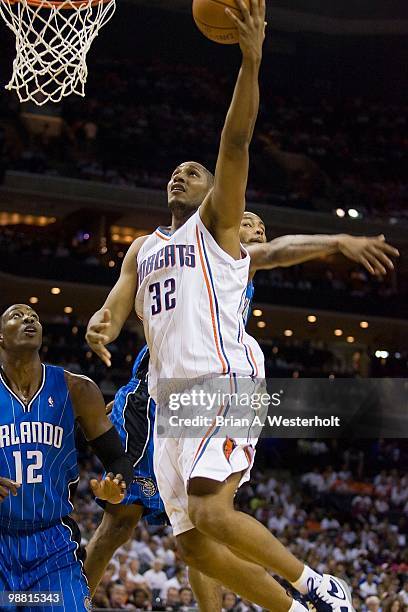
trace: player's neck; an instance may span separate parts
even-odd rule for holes
[[[197,208],[193,209],[189,208],[187,209],[173,211],[172,216],[171,233],[173,233],[185,224],[188,219],[197,211]]]
[[[42,375],[42,367],[40,358],[37,352],[34,354],[33,352],[15,355],[6,354],[2,361],[2,370],[6,378],[6,381],[14,392],[20,397],[27,399],[31,398],[36,392],[40,384]]]

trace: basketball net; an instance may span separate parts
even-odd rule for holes
[[[116,7],[115,0],[67,0],[60,2],[53,0],[0,0],[0,13],[7,25],[16,36],[16,56],[14,60],[12,77],[5,89],[15,90],[21,102],[31,101],[40,106],[49,102],[59,102],[64,97],[73,93],[83,97],[88,73],[86,57],[92,43],[99,31],[112,17]]]

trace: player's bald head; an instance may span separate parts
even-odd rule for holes
[[[2,344],[6,338],[14,340],[20,335],[25,333],[24,340],[28,342],[38,339],[41,341],[42,335],[42,327],[37,313],[32,307],[26,304],[13,304],[5,309],[0,316],[0,333]],[[4,349],[4,345],[1,347]]]
[[[7,307],[3,312],[1,315],[0,320],[0,325],[3,325],[3,323],[9,313],[10,313],[14,310],[20,310],[23,312],[31,312],[35,314],[37,314],[32,308],[32,307],[26,304],[18,304],[18,303]]]
[[[265,224],[259,215],[250,211],[245,211],[242,218],[240,228],[240,239],[243,244],[258,243],[262,243],[266,242]]]
[[[255,213],[250,211],[245,211],[243,217],[243,219],[248,218],[252,219],[256,219],[261,223],[264,225],[264,223],[261,217]]]
[[[5,309],[0,316],[0,331],[2,333],[5,322],[8,317],[14,310],[17,312],[21,312],[26,315],[33,315],[39,318],[37,312],[27,304],[13,304]]]

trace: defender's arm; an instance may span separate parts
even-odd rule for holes
[[[251,268],[252,274],[261,269],[272,269],[276,267],[287,267],[301,263],[323,256],[336,253],[343,253],[347,258],[362,264],[372,274],[379,274],[384,275],[395,267],[389,256],[399,257],[399,251],[386,242],[383,235],[371,238],[365,237],[356,237],[348,235],[289,235],[283,236],[264,244],[251,244],[246,246],[251,258]]]

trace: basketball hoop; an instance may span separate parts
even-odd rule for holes
[[[83,97],[88,72],[86,57],[92,43],[99,31],[112,17],[116,7],[115,0],[17,0],[0,0],[0,13],[7,25],[16,36],[16,56],[14,60],[12,77],[5,89],[15,90],[21,102],[31,101],[40,106],[48,102],[60,102],[63,97],[74,93]]]

